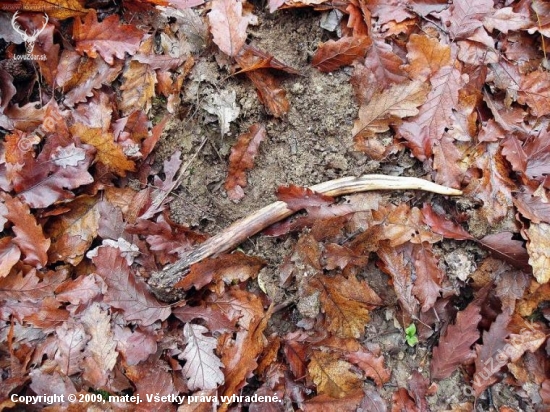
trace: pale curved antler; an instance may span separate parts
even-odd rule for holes
[[[12,17],[11,23],[15,31],[20,34],[25,44],[27,54],[32,53],[36,40],[40,34],[45,29],[47,24],[49,20],[49,16],[44,12],[44,21],[43,25],[40,29],[36,29],[29,35],[26,31],[22,30],[20,25],[18,24],[17,19],[19,15],[19,11],[16,11]]]

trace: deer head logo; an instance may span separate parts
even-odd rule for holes
[[[44,22],[42,28],[35,30],[33,30],[32,34],[28,34],[25,30],[22,30],[20,26],[17,22],[17,18],[20,12],[16,11],[13,16],[11,22],[13,27],[15,31],[21,35],[23,40],[25,44],[27,54],[32,53],[35,45],[36,40],[40,34],[45,28],[49,20],[48,14],[44,13]]]

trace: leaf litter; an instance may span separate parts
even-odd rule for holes
[[[270,14],[259,5],[237,0],[193,1],[148,1],[131,4],[67,2],[48,13],[50,20],[31,53],[48,57],[24,62],[13,57],[27,50],[6,24],[2,24],[1,98],[0,199],[0,344],[5,355],[0,403],[10,409],[9,394],[145,394],[231,398],[234,394],[276,396],[283,402],[271,404],[276,410],[474,410],[543,410],[550,406],[550,376],[546,368],[550,289],[547,205],[550,97],[546,41],[549,9],[543,2],[513,2],[504,7],[489,1],[384,2],[352,0],[339,4],[322,1],[269,1]],[[207,237],[274,200],[276,195],[299,215],[265,232],[278,237],[259,236],[242,243],[240,251],[202,260],[176,286],[183,298],[175,302],[160,302],[146,282],[152,273],[188,254]],[[412,192],[350,195],[339,201],[304,188],[326,180],[369,172],[421,177],[465,191],[461,199]],[[27,28],[37,27],[39,0],[24,0],[18,22]],[[176,410],[176,403],[150,401],[146,410]],[[452,254],[470,259],[458,274],[449,264]],[[0,20],[8,22],[13,14],[0,1]],[[268,405],[248,400],[242,406],[260,411]],[[406,331],[415,330],[416,345],[409,348]],[[239,407],[218,401],[220,411]],[[126,408],[111,402],[113,411]]]

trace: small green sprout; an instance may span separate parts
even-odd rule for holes
[[[417,331],[414,323],[411,323],[405,330],[405,338],[409,346],[414,347],[419,341],[418,337],[416,334]]]

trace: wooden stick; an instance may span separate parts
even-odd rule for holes
[[[211,256],[215,256],[233,249],[250,237],[258,233],[269,226],[293,214],[285,202],[277,201],[234,223],[220,233],[208,239],[194,250],[189,252],[178,261],[151,275],[148,282],[153,291],[158,298],[165,301],[176,300],[181,297],[181,292],[173,291],[173,285],[183,277],[191,265]],[[420,178],[381,175],[364,175],[360,177],[346,177],[325,182],[309,187],[313,191],[330,196],[339,196],[352,193],[379,190],[418,190],[447,195],[461,195],[463,191],[442,186]]]

